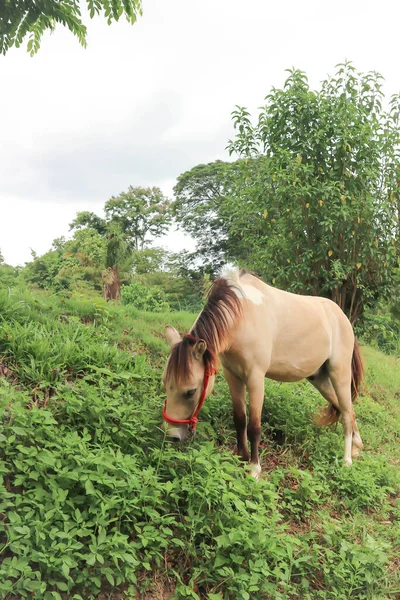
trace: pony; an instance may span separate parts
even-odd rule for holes
[[[261,417],[264,395],[264,377],[281,382],[294,382],[306,378],[330,404],[318,417],[318,425],[329,425],[337,422],[341,416],[344,432],[344,462],[348,467],[363,447],[352,403],[358,394],[363,374],[363,361],[350,322],[338,305],[324,297],[293,294],[268,285],[256,276],[246,271],[235,270],[215,280],[209,290],[205,306],[198,316],[189,333],[182,338],[176,329],[168,325],[166,329],[166,337],[172,348],[162,376],[166,392],[163,417],[167,424],[166,438],[171,441],[186,441],[193,436],[201,407],[213,388],[219,359],[231,394],[238,454],[249,466],[252,475],[258,479],[261,473],[258,450],[261,437]],[[246,388],[249,396],[249,417],[247,423],[246,404]]]

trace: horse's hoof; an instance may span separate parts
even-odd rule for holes
[[[352,458],[357,458],[360,454],[361,448],[357,447],[358,446],[353,446],[351,454]]]
[[[258,479],[260,478],[261,474],[261,465],[259,464],[250,464],[249,467],[249,473],[253,478]]]
[[[344,460],[344,464],[346,467],[350,467],[352,464],[352,462],[351,457],[350,459],[346,459]]]

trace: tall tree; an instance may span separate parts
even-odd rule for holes
[[[27,36],[29,37],[27,48],[32,56],[38,51],[43,33],[47,30],[54,31],[56,24],[61,24],[69,29],[78,39],[82,46],[86,47],[86,39],[87,29],[82,20],[81,14],[82,8],[87,8],[91,19],[96,15],[101,15],[106,18],[108,25],[124,16],[129,23],[135,23],[137,16],[142,14],[142,0],[7,0],[3,0],[0,4],[0,53],[4,54],[14,45],[18,48]]]
[[[97,231],[101,235],[105,235],[107,231],[107,222],[103,219],[94,213],[89,211],[81,211],[77,213],[75,218],[70,225],[70,230],[77,229],[77,230],[88,227],[92,229]]]
[[[305,74],[296,70],[291,71],[283,89],[272,89],[254,127],[247,109],[239,107],[233,114],[237,135],[230,143],[230,151],[243,159],[230,200],[232,219],[229,228],[229,236],[241,234],[247,254],[246,264],[284,288],[305,293],[326,295],[336,301],[353,321],[362,313],[364,303],[390,291],[399,245],[399,233],[400,95],[393,96],[386,111],[383,107],[382,77],[378,73],[358,74],[350,63],[338,66],[336,74],[323,82],[320,92],[311,90]],[[241,258],[246,254],[240,244],[236,252]]]
[[[208,264],[209,269],[214,273],[225,263],[229,246],[235,242],[229,234],[230,215],[227,200],[231,192],[233,178],[238,164],[225,162],[219,160],[212,163],[198,165],[178,177],[174,190],[175,200],[172,205],[172,210],[176,221],[182,229],[191,235],[197,242],[196,255]]]
[[[107,201],[104,208],[106,216],[106,223],[118,226],[131,250],[143,250],[152,238],[159,237],[167,233],[171,221],[170,210],[170,202],[157,187],[147,188],[129,186],[128,192],[123,192]]]

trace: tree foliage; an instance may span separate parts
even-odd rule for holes
[[[23,280],[40,288],[44,289],[64,287],[63,282],[58,276],[63,266],[62,254],[62,250],[50,250],[41,256],[37,256],[36,253],[32,252],[32,256],[33,260],[25,265],[25,267],[22,271],[22,276]]]
[[[96,230],[88,226],[87,228],[75,231],[74,234],[73,239],[65,242],[62,248],[64,252],[65,257],[73,257],[83,265],[90,266],[101,267],[105,264],[106,256],[106,241]],[[52,244],[54,245],[57,240]]]
[[[70,225],[70,229],[80,229],[89,227],[90,228],[97,231],[101,235],[105,235],[107,231],[107,224],[105,220],[94,213],[89,211],[81,211],[77,213],[75,218]]]
[[[153,247],[151,248],[146,248],[142,250],[138,250],[132,253],[131,258],[132,270],[134,274],[138,275],[151,274],[163,271],[166,260],[169,252],[164,249],[159,247]]]
[[[239,107],[232,113],[237,135],[229,144],[230,152],[239,155],[242,159],[235,186],[228,201],[231,217],[228,235],[241,240],[227,258],[239,260],[285,289],[305,293],[326,295],[334,299],[354,321],[361,312],[365,303],[389,291],[399,249],[399,226],[400,134],[399,129],[400,95],[393,96],[387,109],[383,108],[382,78],[378,73],[358,74],[350,63],[338,66],[335,76],[327,79],[318,92],[311,90],[305,74],[297,70],[290,71],[283,89],[272,88],[254,126],[246,109]]]
[[[150,263],[157,259],[157,251],[146,248],[152,238],[160,236],[167,232],[171,220],[169,200],[164,196],[159,188],[146,188],[130,186],[127,192],[123,192],[116,197],[111,197],[104,205],[105,218],[100,217],[94,213],[88,211],[78,212],[75,218],[70,225],[70,229],[76,229],[75,238],[84,232],[91,232],[91,237],[94,233],[104,245],[104,257],[103,264],[106,270],[102,274],[105,291],[112,299],[119,297],[120,273],[131,272],[135,265],[135,261],[143,265],[147,261],[147,268],[151,268]]]
[[[87,9],[91,19],[96,15],[101,15],[106,18],[108,25],[124,16],[128,22],[133,24],[142,11],[142,5],[141,0],[3,0],[0,4],[0,52],[4,54],[14,45],[18,48],[28,36],[27,48],[32,56],[38,51],[43,33],[48,30],[53,31],[57,24],[61,24],[69,29],[78,39],[82,46],[86,47],[86,39],[87,29],[82,19],[82,8]]]
[[[16,284],[19,274],[19,267],[15,268],[10,265],[6,264],[1,250],[0,251],[0,288],[11,287]]]
[[[166,295],[163,289],[159,287],[146,285],[137,281],[136,281],[122,287],[122,305],[133,305],[136,309],[154,312],[168,312],[170,308]]]
[[[32,251],[32,261],[28,263],[22,271],[22,276],[25,281],[43,289],[85,289],[89,288],[100,289],[101,274],[105,266],[106,252],[106,240],[95,230],[91,228],[85,228],[74,232],[72,240],[66,240],[62,237],[54,240],[51,249],[42,256],[38,256]]]
[[[175,200],[172,206],[173,214],[178,224],[188,233],[193,236],[197,243],[196,253],[206,263],[214,274],[226,261],[226,257],[229,253],[229,246],[235,243],[230,234],[230,217],[227,199],[231,193],[233,177],[237,168],[237,164],[225,162],[219,160],[212,163],[198,165],[178,177],[176,186],[174,188]]]
[[[171,221],[170,210],[170,203],[158,187],[146,188],[129,186],[128,190],[110,198],[104,206],[107,224],[118,228],[123,234],[131,251],[143,250],[152,238],[159,237],[167,233]]]
[[[234,162],[200,165],[181,175],[175,188],[174,213],[180,225],[197,240],[197,256],[216,268],[227,262],[235,262],[254,270],[274,284],[294,292],[325,295],[334,299],[353,321],[362,313],[365,302],[372,302],[390,292],[399,249],[400,231],[400,133],[399,128],[400,96],[393,96],[387,108],[383,107],[382,77],[377,73],[358,74],[349,62],[338,66],[336,74],[323,82],[320,91],[311,90],[304,72],[292,70],[282,90],[272,88],[254,126],[247,108],[239,107],[232,113],[237,136],[229,143],[229,151],[240,158]]]

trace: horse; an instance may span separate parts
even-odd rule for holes
[[[257,479],[261,473],[258,450],[261,437],[261,417],[264,395],[264,377],[281,382],[295,382],[306,378],[328,402],[328,406],[319,416],[318,425],[329,425],[337,422],[341,415],[344,432],[344,464],[350,466],[363,447],[352,403],[358,394],[363,374],[363,364],[358,344],[351,324],[339,306],[327,298],[290,293],[266,284],[258,277],[246,271],[235,270],[216,279],[210,288],[205,305],[188,334],[182,337],[173,326],[166,326],[166,336],[171,349],[162,377],[167,392],[162,414],[166,424],[166,434],[169,441],[186,441],[193,437],[201,407],[213,388],[219,359],[231,394],[238,454],[244,461],[249,462],[250,473]],[[246,404],[246,387],[249,395],[249,420],[247,425]],[[249,456],[248,438],[250,442],[251,451]]]

